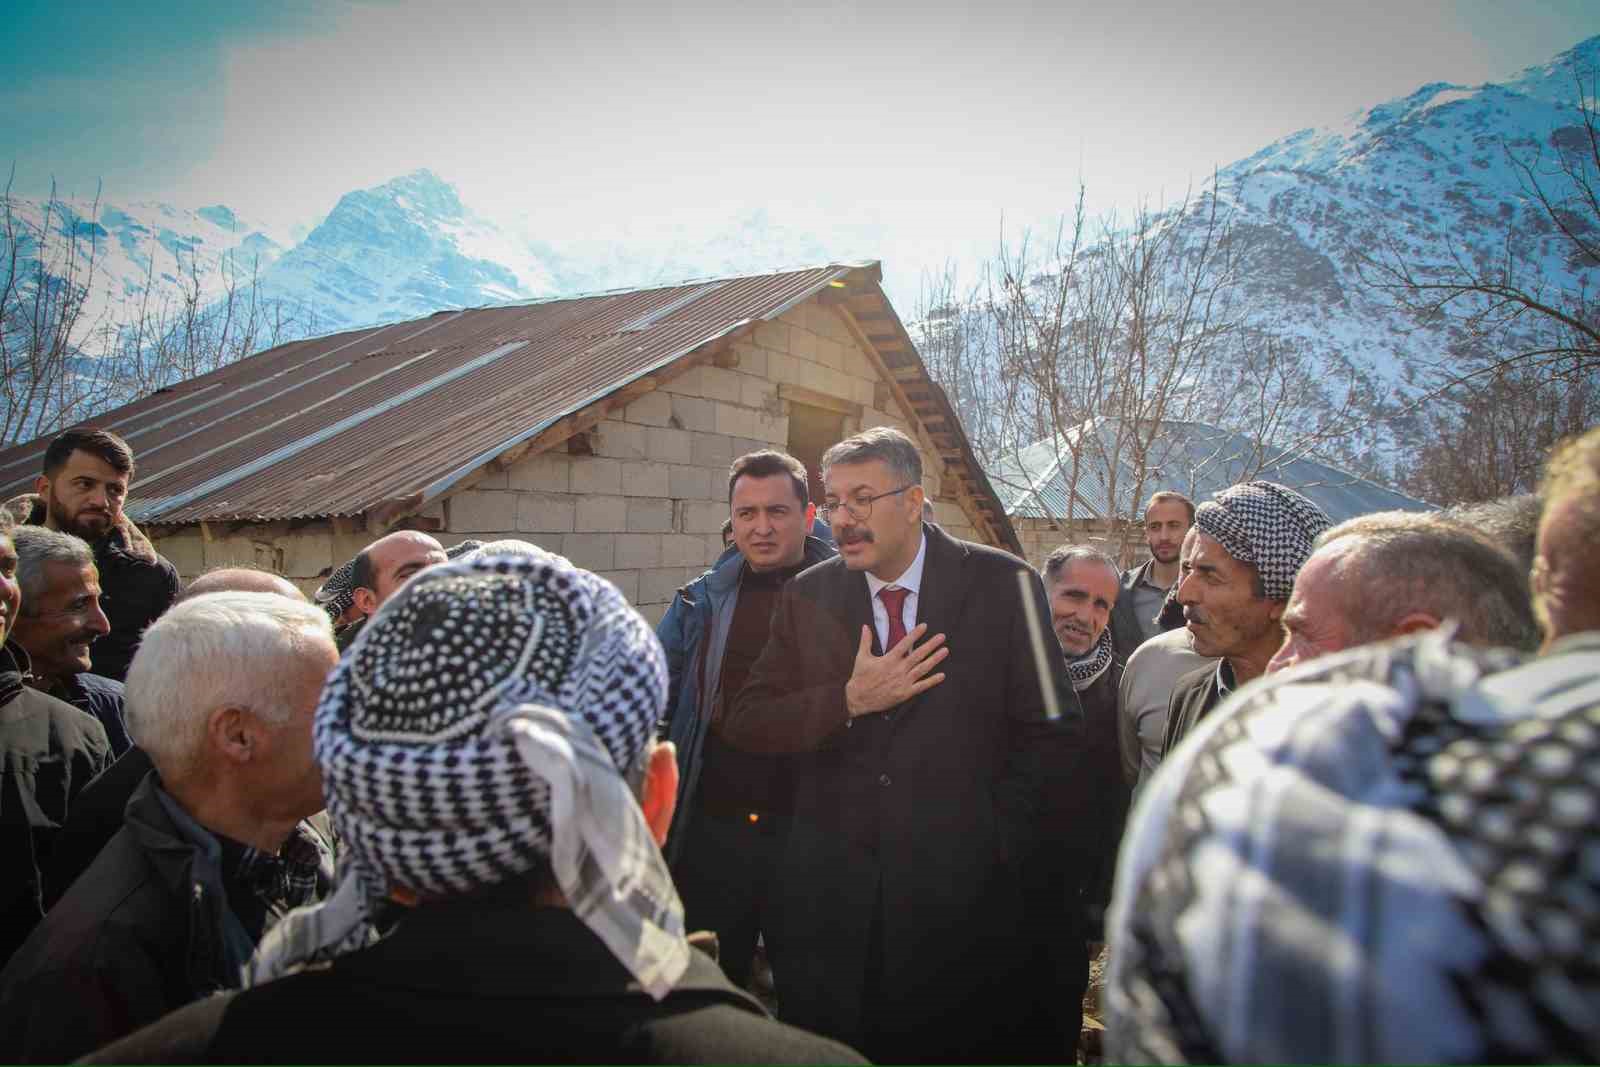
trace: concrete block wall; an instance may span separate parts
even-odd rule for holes
[[[445,528],[452,537],[522,537],[606,576],[654,623],[664,613],[677,589],[703,572],[722,551],[720,528],[727,516],[727,470],[734,457],[756,449],[788,447],[788,402],[778,396],[784,383],[862,406],[862,418],[846,417],[845,434],[873,425],[893,425],[911,433],[910,421],[891,399],[877,407],[879,376],[838,313],[810,301],[756,330],[732,349],[732,366],[699,365],[601,421],[588,436],[592,455],[574,455],[563,449],[526,458],[507,470],[505,486],[489,487],[482,482],[444,500]],[[958,504],[940,499],[940,479],[934,453],[925,447],[925,488],[935,503],[935,519],[957,536],[974,540],[976,529]]]

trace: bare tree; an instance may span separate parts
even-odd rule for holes
[[[40,437],[181,381],[220,368],[260,350],[314,333],[319,321],[307,308],[263,296],[256,257],[243,266],[233,250],[226,251],[209,270],[194,250],[178,254],[178,281],[168,285],[157,278],[155,238],[151,238],[144,283],[135,295],[118,306],[91,314],[91,293],[99,268],[98,195],[86,220],[51,193],[39,208],[37,223],[26,216],[8,184],[0,202],[0,401],[4,406],[0,443],[8,444]]]
[[[1449,235],[1442,260],[1424,259],[1391,233],[1377,254],[1358,257],[1359,276],[1425,328],[1452,331],[1456,340],[1431,365],[1438,378],[1410,407],[1434,433],[1446,432],[1462,418],[1478,418],[1492,397],[1521,409],[1534,400],[1550,405],[1547,422],[1560,422],[1561,412],[1586,409],[1600,381],[1600,306],[1588,272],[1600,265],[1600,120],[1596,111],[1596,73],[1574,68],[1578,122],[1551,132],[1548,148],[1538,145],[1520,154],[1509,143],[1501,146],[1528,204],[1535,208],[1534,226],[1518,227],[1511,216],[1490,246],[1471,248]],[[1477,493],[1486,485],[1521,484],[1520,465],[1506,454],[1485,482],[1411,474],[1412,483],[1431,486],[1433,492]],[[1547,255],[1549,238],[1556,240],[1556,257]],[[1551,258],[1563,262],[1565,270],[1551,271]],[[1417,469],[1438,467],[1431,459]]]

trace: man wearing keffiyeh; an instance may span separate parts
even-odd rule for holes
[[[664,656],[651,629],[611,583],[531,546],[515,554],[476,554],[420,573],[386,601],[329,677],[316,717],[315,751],[345,862],[337,888],[326,903],[291,914],[272,931],[244,972],[245,991],[199,1004],[101,1052],[109,1061],[438,1062],[856,1062],[851,1050],[775,1022],[687,941],[680,903],[658,847],[670,823],[678,785],[673,748],[651,737],[668,689]],[[316,1017],[329,1026],[283,1026],[283,1020]]]
[[[1039,1023],[1058,1034],[1057,1056],[1071,1063],[1076,1056],[1082,1017],[1081,1005],[1089,974],[1089,944],[1103,941],[1103,917],[1129,792],[1120,772],[1116,714],[1122,664],[1114,653],[1111,618],[1123,585],[1115,560],[1093,548],[1064,545],[1051,552],[1042,570],[1054,631],[1067,664],[1067,674],[1083,708],[1086,738],[1071,767],[1054,768],[1046,791],[1043,834],[1024,865],[1025,888],[1034,948],[1033,1011]]]
[[[1282,619],[1297,573],[1311,555],[1316,538],[1331,525],[1329,518],[1314,502],[1296,491],[1272,482],[1255,481],[1232,486],[1198,507],[1194,526],[1186,537],[1177,593],[1196,654],[1221,657],[1215,667],[1205,666],[1180,678],[1172,693],[1163,748],[1163,758],[1227,695],[1261,674],[1282,643]]]

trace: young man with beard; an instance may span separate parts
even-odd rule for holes
[[[1116,714],[1122,665],[1115,654],[1109,622],[1120,592],[1121,576],[1114,560],[1093,548],[1064,545],[1051,552],[1043,569],[1054,631],[1084,713],[1085,737],[1079,760],[1049,777],[1042,836],[1024,866],[1030,930],[1035,934],[1034,960],[1037,976],[1033,984],[1035,1011],[1059,1030],[1058,1058],[1069,1063],[1075,1058],[1082,1021],[1081,1001],[1089,978],[1090,944],[1104,941],[1103,924],[1129,794],[1120,771]]]
[[[1283,641],[1282,620],[1297,574],[1311,554],[1315,539],[1332,524],[1324,512],[1304,495],[1276,483],[1257,481],[1232,486],[1198,508],[1194,525],[1186,538],[1178,596],[1196,654],[1221,657],[1215,668],[1205,666],[1177,680],[1171,698],[1162,755],[1164,759],[1193,727],[1239,686],[1261,675]]]
[[[1189,498],[1175,491],[1160,491],[1152,496],[1145,510],[1145,534],[1151,557],[1147,562],[1120,575],[1121,588],[1112,617],[1112,630],[1117,658],[1125,663],[1139,645],[1164,631],[1160,619],[1167,593],[1179,578],[1179,556],[1182,543],[1194,520],[1195,508]]]
[[[782,935],[772,920],[776,895],[773,884],[789,821],[788,761],[784,757],[748,754],[728,744],[724,737],[725,712],[768,640],[772,610],[783,585],[802,569],[833,557],[832,547],[808,535],[816,509],[808,499],[807,471],[799,461],[780,451],[764,450],[738,457],[729,470],[729,497],[732,546],[711,569],[678,592],[656,631],[667,654],[670,685],[665,731],[679,753],[680,783],[676,814],[665,850],[692,930],[712,930],[718,935],[722,967],[736,986],[747,986],[758,935],[762,938],[781,990]]]
[[[795,753],[795,811],[783,867],[782,1013],[786,1020],[858,1046],[875,1062],[1032,1062],[1055,1055],[1052,1039],[1025,1026],[1028,962],[1018,868],[1038,835],[1045,777],[1071,765],[1082,718],[1061,657],[1047,656],[1044,679],[1036,666],[1022,596],[1031,597],[1039,620],[1049,613],[1039,577],[1008,553],[954,539],[923,519],[922,461],[911,439],[885,426],[864,431],[830,448],[822,460],[826,512],[840,555],[797,576],[784,587],[773,615],[771,638],[726,717],[724,741],[750,752]],[[1046,715],[1046,691],[1062,713],[1054,722]]]
[[[109,431],[80,427],[59,435],[45,451],[42,474],[34,482],[41,504],[28,521],[79,537],[92,546],[100,585],[106,597],[105,612],[110,631],[92,645],[92,672],[121,682],[145,628],[174,602],[181,586],[174,565],[159,555],[122,512],[135,470],[133,453],[125,441]]]

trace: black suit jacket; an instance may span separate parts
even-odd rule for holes
[[[795,820],[780,877],[781,907],[789,948],[781,965],[784,1018],[853,1044],[867,1032],[894,1034],[891,1052],[905,1059],[1006,1058],[1001,1034],[1019,960],[1020,892],[1016,868],[1039,829],[1047,777],[1071,773],[1083,717],[1059,654],[1047,657],[1062,717],[1049,721],[1026,629],[1017,574],[1024,571],[1041,620],[1049,619],[1042,583],[1026,564],[1007,553],[953,539],[935,526],[923,524],[927,545],[917,619],[945,636],[951,653],[940,666],[946,681],[895,709],[850,720],[844,694],[863,626],[873,622],[866,578],[836,559],[811,567],[787,584],[775,608],[770,641],[725,716],[724,739],[752,751],[796,753]],[[872,1002],[871,1019],[862,1017],[864,996]],[[863,1051],[882,1056],[869,1040]]]

